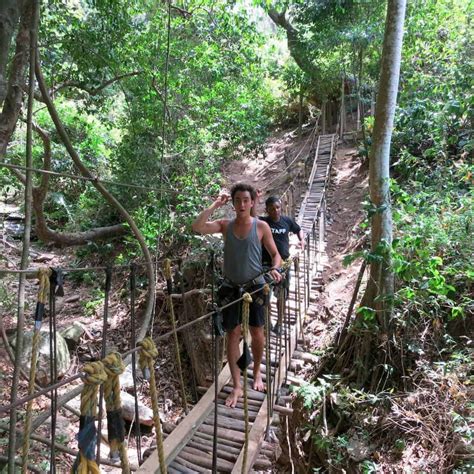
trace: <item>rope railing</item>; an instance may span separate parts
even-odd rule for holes
[[[30,395],[26,396],[7,406],[0,407],[0,414],[9,412],[12,409],[22,405],[27,402],[70,383],[80,378],[84,378],[88,374],[81,372],[79,372],[55,384],[49,386]],[[155,342],[164,340],[172,336],[177,332],[179,332],[209,318],[217,311],[221,311],[244,300],[242,296],[225,305],[219,307],[195,319],[165,333],[154,337]],[[139,345],[137,347],[130,349],[122,354],[122,357],[125,358],[143,349]],[[249,293],[251,296],[261,290],[257,289]],[[263,274],[267,274],[270,272],[266,272]]]
[[[157,187],[144,186],[130,183],[119,182],[100,178],[101,177],[89,177],[63,172],[59,172],[38,168],[13,164],[4,162],[0,162],[0,167],[20,171],[27,171],[50,176],[61,177],[82,181],[100,183],[114,186],[130,188],[159,193],[163,190],[174,191],[174,189],[169,186]]]
[[[5,413],[19,406],[40,396],[57,389],[77,379],[86,379],[90,375],[86,372],[80,372],[55,384],[49,386],[17,401],[9,406],[5,407],[0,407],[0,413]],[[188,322],[154,338],[158,342],[176,334],[177,333],[211,317],[216,311],[220,311],[245,300],[243,295],[227,304],[217,308],[199,317],[192,321]],[[299,251],[287,259],[285,273],[292,263],[300,260],[302,250]],[[124,358],[143,349],[140,345],[125,352],[122,356]],[[307,244],[309,247],[312,243],[312,235],[307,235]],[[261,291],[257,289],[249,293],[250,296]],[[85,459],[83,454],[81,460],[91,463],[91,459]],[[272,408],[275,402],[275,398],[270,401]],[[272,281],[269,286],[272,286],[276,283]],[[269,376],[271,379],[271,370],[269,369]],[[316,250],[316,246],[313,244],[314,250]],[[110,271],[110,267],[104,267]],[[304,276],[307,280],[306,275]]]

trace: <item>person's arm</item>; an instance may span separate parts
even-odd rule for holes
[[[303,250],[305,246],[305,236],[303,230],[300,228],[299,232],[297,234],[300,244],[300,248]]]
[[[214,211],[219,208],[223,206],[227,203],[230,198],[228,195],[222,194],[213,204],[199,214],[195,220],[192,225],[192,230],[197,233],[204,234],[209,234],[218,233],[223,231],[223,220],[210,221],[208,220]]]
[[[300,248],[303,250],[305,246],[305,236],[303,231],[299,225],[298,225],[294,219],[290,218],[290,223],[291,223],[290,227],[290,231],[297,235],[298,238],[300,243]]]
[[[272,268],[270,274],[275,281],[278,282],[281,280],[281,274],[276,270],[280,268],[282,262],[280,254],[279,254],[272,235],[271,230],[268,224],[264,221],[260,221],[259,224],[261,224],[263,232],[262,239],[262,243],[265,248],[269,254],[272,260]]]

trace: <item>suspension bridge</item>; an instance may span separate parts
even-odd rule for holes
[[[311,136],[310,150],[305,162],[307,166],[294,176],[282,199],[284,213],[296,216],[306,235],[304,250],[294,252],[285,265],[286,271],[293,270],[288,298],[281,297],[278,311],[275,305],[266,305],[267,329],[278,323],[280,330],[278,334],[266,330],[266,348],[262,365],[263,379],[267,388],[265,393],[249,389],[253,376],[252,365],[243,371],[244,395],[235,408],[225,406],[225,399],[232,388],[229,384],[230,371],[227,365],[218,373],[218,365],[214,363],[214,382],[210,388],[199,387],[202,397],[170,434],[163,432],[159,414],[153,361],[156,356],[155,344],[173,336],[177,344],[177,334],[200,321],[213,318],[218,309],[177,327],[173,316],[173,331],[152,339],[148,337],[136,344],[125,354],[102,355],[102,360],[86,365],[82,371],[65,380],[41,389],[0,409],[1,415],[28,403],[24,430],[19,430],[20,436],[18,441],[10,439],[10,453],[16,453],[20,440],[22,444],[21,464],[23,472],[27,472],[29,443],[34,432],[49,416],[31,417],[31,400],[46,395],[51,398],[51,418],[54,425],[55,413],[65,401],[57,402],[57,388],[80,378],[83,380],[80,417],[79,451],[68,450],[77,456],[77,463],[85,470],[76,472],[96,472],[100,463],[121,467],[122,472],[136,471],[142,473],[249,472],[253,469],[268,469],[272,464],[265,455],[270,450],[267,441],[274,414],[288,415],[292,410],[284,406],[289,385],[299,381],[291,371],[293,360],[312,357],[305,353],[304,320],[311,315],[311,302],[314,298],[314,290],[320,289],[325,245],[326,195],[337,144],[337,135],[316,135],[317,125]],[[120,418],[120,385],[118,376],[124,368],[123,360],[130,356],[135,371],[135,355],[139,365],[150,384],[157,448],[140,466],[131,466],[128,460],[124,441],[123,422]],[[42,314],[49,298],[50,311],[54,311],[54,297],[62,281],[62,275],[44,268],[40,273],[40,292],[36,313]],[[113,459],[103,459],[96,451],[94,440],[101,437],[102,406],[98,399],[103,396],[106,403],[109,442]],[[56,443],[52,429],[51,450],[51,472],[56,472],[55,463]],[[216,355],[223,338],[213,332],[213,347]],[[172,309],[171,286],[168,285],[168,296]],[[34,382],[34,373],[30,374],[30,384]],[[247,303],[244,297],[242,304],[244,311]]]

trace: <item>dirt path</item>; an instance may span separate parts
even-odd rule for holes
[[[327,254],[327,266],[323,273],[323,288],[316,303],[318,318],[308,325],[308,332],[313,334],[312,348],[319,348],[327,346],[332,340],[334,333],[344,320],[348,309],[361,263],[360,258],[347,267],[343,265],[344,257],[360,249],[365,237],[364,231],[359,227],[365,216],[362,203],[368,191],[367,171],[363,168],[354,148],[346,145],[339,145],[335,161],[333,165],[331,181],[327,198],[328,208],[328,217],[326,250]]]

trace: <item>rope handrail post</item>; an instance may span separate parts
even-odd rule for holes
[[[285,314],[284,322],[285,320],[285,355],[286,369],[288,369],[291,362],[290,346],[291,342],[291,330],[290,313],[289,298],[287,298],[286,290],[284,292]],[[288,370],[285,370],[285,375],[284,384],[288,383],[287,382],[287,376]],[[288,278],[288,273],[285,277]]]
[[[102,359],[107,378],[103,385],[103,395],[106,403],[108,438],[110,449],[109,459],[115,463],[120,458],[122,469],[122,474],[130,474],[130,469],[127,450],[124,443],[125,435],[124,420],[122,414],[122,409],[120,379],[120,375],[124,372],[125,368],[121,355],[116,352],[112,352]],[[99,466],[100,459],[97,455],[96,461]],[[100,430],[98,430],[100,441]]]
[[[104,360],[106,356],[107,333],[108,323],[109,297],[112,279],[112,272],[110,267],[107,267],[105,271],[104,294],[103,322],[102,329],[101,355],[101,359]],[[98,439],[101,440],[102,434],[103,402],[104,396],[104,385],[100,385],[99,397],[98,420],[97,425],[98,435]],[[97,446],[96,462],[100,466],[101,443],[99,442]]]
[[[141,435],[138,400],[137,380],[136,367],[136,351],[137,347],[136,340],[135,302],[136,290],[136,266],[132,263],[130,267],[129,283],[130,285],[130,315],[131,329],[130,333],[131,338],[132,358],[131,364],[134,393],[134,409],[135,425],[136,445],[138,462],[140,465],[142,461],[141,442]]]
[[[305,248],[302,252],[303,258],[303,262],[302,273],[303,273],[302,277],[303,291],[304,311],[306,313],[307,304],[306,283],[306,263],[307,265],[306,258],[306,252]],[[305,236],[305,247],[307,244],[307,239]]]
[[[51,271],[50,281],[49,302],[50,313],[49,324],[50,354],[50,381],[54,382],[58,380],[57,359],[57,346],[56,307],[56,295],[60,296],[64,296],[63,285],[63,277],[61,269],[57,268]],[[56,439],[57,399],[58,397],[58,392],[55,388],[51,394],[51,436],[52,440]],[[56,447],[53,441],[50,448],[50,471],[54,474],[56,471],[56,460],[55,451]]]
[[[310,273],[311,271],[311,254],[310,250],[311,246],[311,235],[309,232],[306,236],[307,242],[305,247],[306,255],[306,292],[307,296],[306,303],[306,309],[309,307],[310,303],[311,281]]]
[[[35,388],[35,381],[36,377],[39,348],[41,340],[41,330],[43,318],[45,310],[45,305],[48,299],[50,291],[50,280],[51,270],[46,267],[39,269],[38,274],[39,283],[40,287],[38,293],[38,298],[35,313],[35,320],[31,353],[31,361],[28,385],[28,395],[32,395]],[[31,419],[33,403],[33,398],[27,402],[22,449],[22,473],[25,474],[27,468],[30,443]],[[49,357],[55,357],[52,353]]]
[[[172,285],[171,262],[168,258],[167,260],[166,258],[163,270],[166,282],[167,288],[167,299],[169,312],[172,325],[173,336],[175,348],[176,362],[177,362],[180,385],[181,394],[183,406],[186,414],[188,413],[188,408],[183,373],[181,360],[179,343],[177,331],[176,320],[172,298]]]
[[[217,435],[218,425],[217,425],[219,413],[218,406],[218,395],[219,393],[217,384],[218,374],[217,362],[218,360],[218,343],[216,321],[217,314],[211,321],[212,349],[213,347],[213,372],[214,394],[214,410],[213,441],[212,464],[212,472],[213,474],[217,473]],[[215,255],[214,251],[211,251],[210,256],[211,282],[211,304],[214,309],[215,303]]]
[[[265,349],[266,381],[267,393],[266,397],[267,403],[267,422],[265,438],[268,440],[269,438],[271,421],[273,417],[272,394],[272,382],[271,359],[270,334],[271,328],[270,301],[270,288],[268,284],[264,284],[263,292],[265,299],[265,305],[264,309],[265,319]]]
[[[180,276],[179,281],[181,296],[182,305],[182,309],[185,321],[188,321],[188,304],[187,299],[185,293],[185,284],[183,267],[183,263],[181,259],[178,262],[178,269]],[[194,368],[192,366],[191,371],[191,387],[192,391],[193,403],[197,403],[198,397],[196,375]],[[215,289],[211,289],[211,298],[215,298],[212,293]],[[213,285],[215,284],[211,279]]]
[[[302,312],[301,308],[300,273],[300,262],[299,257],[294,260],[294,265],[296,278],[295,283],[295,290],[297,298],[297,303],[296,307],[297,315],[297,323],[298,329],[295,333],[296,339],[300,333],[304,347],[305,345],[305,339],[303,327]],[[295,346],[296,348],[296,343]]]
[[[82,390],[80,411],[81,411],[79,434],[78,435],[79,454],[74,463],[72,470],[73,474],[88,472],[95,474],[100,473],[99,468],[96,462],[96,453],[97,433],[95,424],[97,412],[99,386],[106,381],[107,377],[102,361],[88,363],[83,369],[86,374],[84,382],[85,384]]]
[[[244,406],[245,437],[244,442],[243,452],[242,473],[244,474],[247,472],[246,465],[247,465],[249,433],[249,421],[248,398],[248,376],[247,367],[243,367],[243,384]],[[249,319],[250,303],[252,302],[252,298],[248,292],[243,295],[242,310],[242,333],[244,344],[243,350],[245,354],[249,327]],[[254,364],[261,362],[259,361],[254,361]]]
[[[316,233],[316,223],[319,218],[320,210],[319,208],[317,213],[316,218],[313,222],[312,227],[312,241],[313,245],[311,250],[313,258],[312,269],[311,275],[314,276],[316,273],[318,269],[319,263],[319,258],[320,256],[318,251]]]
[[[161,474],[166,474],[167,470],[166,462],[164,454],[163,440],[163,436],[158,404],[158,393],[155,374],[154,362],[158,355],[158,351],[154,342],[150,337],[147,337],[138,343],[141,348],[140,355],[139,364],[145,379],[150,381],[150,392],[152,404],[153,417],[158,453],[159,453],[160,469]]]

